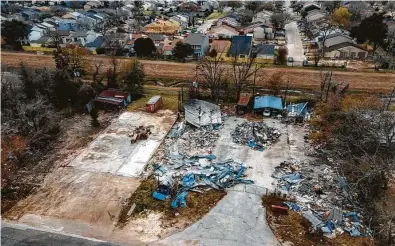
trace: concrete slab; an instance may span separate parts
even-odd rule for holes
[[[49,229],[61,232],[77,234],[88,237],[105,238],[111,234],[124,201],[128,197],[136,190],[140,182],[133,178],[112,175],[108,173],[96,173],[83,171],[70,168],[66,168],[57,170],[48,177],[41,188],[34,194],[23,200],[6,213],[4,217],[16,220],[21,223],[40,228]]]
[[[155,114],[143,112],[125,112],[112,122],[110,126],[96,139],[90,145],[90,146],[74,159],[69,165],[77,169],[92,172],[108,172],[115,175],[119,175],[131,177],[136,177],[140,175],[148,161],[156,150],[176,119],[176,115],[170,112],[160,111]],[[129,135],[139,126],[151,126],[151,133],[147,140],[140,140],[133,144],[131,144]]]
[[[153,244],[154,245],[203,245],[207,246],[228,245],[232,246],[245,245],[261,245],[273,246],[280,245],[272,232],[266,223],[265,210],[262,206],[261,196],[259,196],[243,192],[229,191],[227,195],[205,216],[199,221],[194,224],[183,231],[166,238]]]

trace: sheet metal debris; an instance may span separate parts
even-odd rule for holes
[[[263,151],[265,147],[271,146],[273,144],[277,141],[281,134],[277,129],[268,126],[263,122],[243,122],[245,123],[238,124],[234,131],[232,132],[232,136],[233,142],[244,145],[248,145],[249,147]]]
[[[185,120],[189,123],[197,127],[212,125],[217,125],[222,123],[221,112],[219,105],[213,104],[205,101],[194,99],[192,99],[185,102],[184,104],[185,116]]]
[[[352,204],[348,204],[349,189],[346,181],[344,177],[338,176],[331,166],[316,161],[306,162],[299,162],[292,159],[281,163],[276,169],[272,176],[277,180],[276,184],[277,188],[286,192],[293,197],[295,197],[296,202],[284,202],[288,209],[300,213],[307,220],[311,223],[311,228],[315,230],[321,230],[326,237],[332,238],[347,231],[351,236],[371,236],[371,232],[369,228],[363,225],[361,215],[353,211],[348,211],[353,208]]]
[[[216,156],[211,154],[207,155],[191,156],[184,156],[173,149],[170,150],[165,162],[161,166],[156,165],[155,173],[161,185],[166,185],[174,183],[179,184],[178,187],[172,187],[177,190],[177,194],[172,203],[172,208],[182,207],[186,206],[186,201],[185,199],[189,191],[202,192],[212,189],[223,189],[228,188],[240,183],[251,184],[254,182],[243,178],[246,168],[244,164],[236,162],[230,159],[222,161],[216,161]]]

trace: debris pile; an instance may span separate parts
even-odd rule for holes
[[[316,162],[298,162],[293,160],[283,162],[278,166],[272,176],[277,179],[277,188],[283,192],[288,193],[291,197],[295,197],[297,203],[289,202],[284,203],[288,208],[302,214],[302,216],[310,222],[313,230],[321,230],[325,236],[331,238],[341,234],[345,231],[349,232],[351,236],[371,236],[371,232],[369,228],[362,225],[362,216],[353,211],[353,204],[350,204],[347,196],[349,195],[347,182],[344,177],[341,177],[335,173],[329,165]]]
[[[232,133],[233,142],[240,144],[247,145],[255,149],[263,151],[265,147],[270,146],[277,141],[281,134],[277,129],[268,126],[263,122],[245,122],[238,125]]]
[[[187,126],[187,128],[183,135],[178,139],[178,147],[181,153],[184,153],[190,155],[195,155],[203,153],[211,153],[212,149],[215,145],[215,143],[219,137],[219,129],[220,125],[212,125],[204,127],[196,128],[192,126]]]
[[[231,159],[220,161],[214,161],[217,157],[211,154],[207,155],[192,156],[188,156],[181,154],[177,151],[175,146],[171,146],[173,147],[169,152],[164,163],[154,165],[155,174],[159,181],[161,190],[165,190],[164,187],[171,187],[176,190],[177,194],[172,202],[172,208],[182,207],[186,207],[186,203],[185,199],[189,191],[198,192],[203,192],[212,189],[223,189],[228,188],[240,183],[250,184],[254,182],[243,178],[246,167],[244,164],[236,162]],[[170,190],[165,194],[157,194],[161,192],[157,190],[153,195],[155,199],[163,200],[170,197]]]
[[[143,140],[148,138],[148,136],[151,132],[150,127],[139,126],[130,134],[129,135],[131,138],[131,144],[133,144],[137,142],[139,140]]]

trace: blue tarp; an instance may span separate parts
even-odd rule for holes
[[[284,109],[283,108],[282,100],[280,97],[270,96],[256,96],[254,102],[254,109],[270,108],[280,110]]]
[[[287,106],[287,112],[290,113],[295,113],[295,116],[298,116],[305,117],[305,116],[307,112],[307,103],[300,103],[296,104],[292,104]]]

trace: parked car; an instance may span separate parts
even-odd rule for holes
[[[271,113],[270,109],[265,109],[263,112],[263,116],[268,117],[270,117]]]

